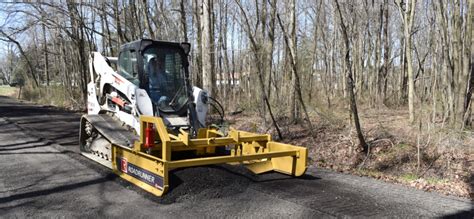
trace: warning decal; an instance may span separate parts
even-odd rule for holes
[[[117,157],[116,160],[117,169],[124,173],[129,175],[156,188],[162,190],[163,188],[163,178],[147,170],[141,168],[132,164],[133,163],[128,163],[127,159],[121,157]]]

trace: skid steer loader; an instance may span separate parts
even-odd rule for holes
[[[79,139],[81,154],[107,167],[124,179],[157,196],[162,196],[169,188],[169,172],[174,169],[196,166],[226,163],[244,165],[251,171],[257,174],[271,171],[275,171],[295,176],[301,176],[306,170],[307,148],[272,141],[271,135],[251,133],[232,129],[224,131],[206,125],[206,117],[211,99],[205,91],[197,87],[193,87],[190,83],[187,58],[190,50],[190,44],[158,41],[143,39],[122,45],[118,57],[105,57],[96,51],[90,54],[89,64],[91,81],[87,84],[87,114],[81,117]]]

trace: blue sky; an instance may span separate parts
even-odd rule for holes
[[[7,26],[19,26],[19,24],[23,24],[25,22],[18,15],[14,15],[8,16],[8,15],[4,10],[0,10],[0,28],[6,32],[10,32],[6,29],[3,29]],[[3,41],[0,41],[0,57],[4,57],[6,54],[8,50],[8,43]],[[10,3],[6,3],[2,2],[4,3],[0,3],[0,7],[4,8],[9,7],[17,7],[21,6],[18,4]],[[16,49],[16,47],[13,48]]]
[[[0,41],[0,57],[4,57],[5,53],[6,55],[7,47],[7,43],[3,41]],[[5,25],[6,21],[6,16],[4,12],[2,11],[0,11],[0,27],[4,28],[2,27]]]

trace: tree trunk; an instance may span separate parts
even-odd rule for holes
[[[381,94],[382,92],[382,99],[383,103],[386,99],[387,85],[387,80],[389,64],[389,39],[388,35],[389,19],[389,13],[388,0],[384,0],[383,6],[384,16],[383,38],[383,42],[384,46],[383,47],[384,51],[383,58],[383,67],[380,84]]]
[[[472,64],[474,61],[474,38],[473,40],[474,32],[474,28],[472,28],[472,22],[474,22],[474,1],[470,1],[469,6],[469,10],[467,18],[466,40],[466,44],[470,44],[470,51],[466,45],[465,60],[464,66],[465,72],[467,69],[468,77],[466,89],[466,93],[464,99],[462,115],[463,115],[463,128],[472,126],[470,117],[471,115],[472,95],[474,88],[474,69]],[[470,61],[468,56],[470,52]],[[470,43],[469,41],[470,38]]]
[[[148,5],[147,0],[143,0],[142,2],[144,7],[143,9],[143,13],[145,22],[146,29],[148,30],[150,38],[152,39],[156,39],[155,33],[154,32],[151,26],[151,24],[149,16]]]
[[[184,42],[188,42],[187,26],[186,13],[185,9],[185,5],[184,1],[186,0],[181,0],[180,3],[180,10],[181,24],[183,36],[183,40]]]
[[[350,102],[350,106],[356,129],[359,142],[363,152],[368,153],[368,146],[366,142],[362,132],[358,114],[354,90],[353,77],[352,79],[351,61],[350,44],[345,24],[343,19],[338,0],[336,0],[336,6],[338,13],[340,26],[342,30],[342,33],[346,52],[345,53],[345,59],[347,71],[346,73],[347,81],[347,86]]]
[[[198,0],[194,0],[193,3],[193,14],[194,26],[196,30],[196,51],[194,55],[195,59],[194,71],[193,78],[193,82],[195,86],[202,87],[202,54],[202,28],[201,24],[202,10],[202,4],[200,4]]]
[[[44,43],[43,47],[44,57],[44,70],[46,81],[46,85],[49,86],[50,84],[50,80],[49,69],[48,69],[50,62],[49,64],[48,56],[47,43],[46,34],[45,25],[43,22],[42,27],[42,28]]]
[[[408,86],[408,95],[409,115],[409,119],[410,123],[413,123],[415,119],[414,110],[414,79],[413,74],[412,43],[412,29],[414,18],[415,12],[416,0],[413,0],[409,2],[408,1],[406,6],[402,6],[401,2],[398,0],[395,2],[398,6],[400,14],[403,20],[403,24],[405,44],[405,54],[407,61]]]
[[[116,29],[118,37],[118,41],[119,45],[117,46],[121,46],[125,41],[124,36],[122,32],[120,17],[119,12],[119,7],[118,0],[114,0],[113,4],[114,4],[113,8],[114,18]]]
[[[296,43],[296,42],[293,41],[289,39],[288,35],[286,32],[280,17],[278,13],[277,14],[277,18],[280,25],[280,27],[283,33],[283,37],[285,41],[286,46],[289,52],[290,58],[290,62],[291,68],[295,82],[294,88],[295,90],[296,95],[295,95],[298,99],[298,101],[300,104],[304,113],[309,126],[308,128],[310,132],[311,136],[314,136],[313,131],[313,127],[304,101],[303,98],[301,90],[301,84],[297,69]],[[297,115],[296,112],[295,115]]]
[[[261,45],[257,44],[257,42],[252,34],[250,24],[247,16],[239,0],[235,0],[241,12],[244,21],[244,25],[245,31],[249,39],[251,44],[251,48],[255,59],[255,63],[257,67],[258,80],[261,93],[264,102],[268,110],[273,124],[275,128],[280,139],[283,139],[283,136],[277,123],[275,118],[269,101],[264,88],[264,76],[262,71],[262,67],[264,64],[260,54],[261,52]],[[272,7],[277,7],[276,5],[272,5]],[[242,74],[241,77],[242,79]]]
[[[215,81],[214,70],[214,64],[212,58],[214,50],[213,32],[212,23],[212,11],[213,6],[212,4],[213,0],[204,0],[202,4],[203,11],[202,16],[202,56],[202,60],[203,64],[202,75],[203,87],[208,93],[211,97],[216,97],[216,91],[214,90],[215,86],[214,85]]]

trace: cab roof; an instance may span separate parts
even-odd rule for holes
[[[131,50],[140,51],[140,52],[144,50],[147,47],[151,45],[166,46],[177,48],[179,48],[183,50],[183,52],[185,52],[185,48],[183,48],[183,44],[189,46],[189,43],[184,43],[165,41],[159,41],[148,39],[141,39],[139,40],[133,41],[122,45],[120,48],[120,51]]]

